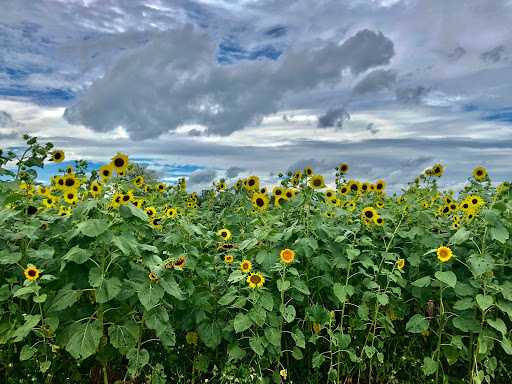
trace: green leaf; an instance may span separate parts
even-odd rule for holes
[[[501,341],[500,343],[503,349],[508,355],[512,355],[512,347],[508,339],[504,337]]]
[[[449,240],[449,244],[457,245],[461,244],[469,239],[471,232],[464,228],[460,228]]]
[[[292,332],[292,337],[294,340],[297,346],[301,348],[305,348],[306,346],[305,341],[305,337],[302,331],[298,328],[297,327],[293,333]]]
[[[263,356],[264,352],[265,349],[260,337],[256,336],[252,337],[251,337],[249,341],[249,344],[253,351],[260,356]]]
[[[464,332],[468,332],[471,331],[476,333],[480,332],[480,324],[477,320],[472,317],[473,316],[474,316],[471,312],[464,316],[471,316],[471,317],[472,318],[458,317],[453,318],[452,322],[454,327]],[[465,314],[465,312],[462,313]]]
[[[473,296],[475,293],[475,289],[470,286],[459,281],[457,281],[457,283],[454,288],[455,293],[460,296]]]
[[[436,372],[437,368],[437,363],[430,357],[425,357],[423,361],[424,363],[424,374],[427,376],[432,374]]]
[[[269,292],[265,292],[267,291],[263,292],[261,297],[260,298],[262,306],[268,311],[273,311],[274,301],[272,294]]]
[[[122,284],[117,277],[107,278],[102,277],[99,284],[96,289],[95,299],[99,303],[105,303],[116,297],[121,290]]]
[[[10,252],[7,250],[2,250],[4,251],[0,251],[0,264],[2,265],[15,264],[21,259],[22,255],[21,253],[17,252]]]
[[[307,295],[310,295],[311,293],[309,289],[303,281],[295,279],[293,282],[294,287],[301,292]]]
[[[406,325],[406,329],[408,332],[415,333],[420,333],[428,329],[429,325],[429,321],[424,316],[420,314],[416,314],[408,321]]]
[[[145,365],[149,363],[149,357],[150,359],[149,352],[145,349],[140,349],[140,351],[136,348],[131,348],[128,352],[126,356],[129,360],[128,371],[132,378],[135,378],[139,376],[145,366]]]
[[[257,309],[258,308],[254,308],[250,310],[249,315],[255,324],[261,327],[265,323],[266,315],[266,311],[261,308]]]
[[[166,384],[167,382],[167,377],[165,373],[164,368],[161,364],[157,364],[153,367],[151,375],[151,384]]]
[[[418,279],[411,283],[412,286],[421,287],[428,287],[430,284],[431,279],[429,276],[425,276],[425,277]]]
[[[492,228],[490,228],[490,238],[496,240],[501,243],[503,244],[508,240],[509,236],[509,234],[507,230],[504,226],[500,225],[499,226]]]
[[[353,260],[357,258],[361,252],[359,249],[347,249],[347,256],[349,260]]]
[[[325,361],[325,357],[317,351],[315,351],[312,357],[312,367],[315,368],[319,368],[324,361]]]
[[[277,286],[279,291],[282,292],[287,290],[290,286],[290,281],[286,280],[277,280]]]
[[[493,297],[489,295],[485,296],[481,295],[483,294],[480,294],[476,295],[476,301],[480,308],[485,311],[488,308],[493,304]]]
[[[5,221],[18,215],[22,212],[20,211],[19,211],[11,209],[0,210],[0,225],[2,225]]]
[[[160,284],[165,291],[167,293],[179,300],[185,300],[185,294],[180,287],[173,276],[169,274],[164,274],[159,280]]]
[[[127,320],[121,325],[117,324],[113,324],[109,326],[108,331],[110,343],[116,348],[124,355],[131,348],[135,347],[137,343],[139,329],[139,325],[133,320]]]
[[[492,319],[487,319],[487,323],[492,327],[497,330],[505,337],[507,330],[506,323],[505,325],[504,321],[499,318],[498,318],[494,320]]]
[[[483,257],[476,254],[474,254],[468,257],[468,262],[472,273],[473,273],[474,277],[478,277],[483,274],[491,270],[495,269],[494,261],[489,255],[485,254]]]
[[[121,205],[119,208],[119,212],[122,217],[128,218],[133,216],[139,218],[145,222],[147,222],[147,214],[146,214],[139,208],[138,208],[132,204],[128,203],[130,204]]]
[[[77,227],[83,235],[90,237],[96,237],[105,232],[109,225],[109,221],[105,219],[90,219],[78,224],[77,223]]]
[[[222,329],[221,324],[217,321],[212,321],[209,319],[204,320],[206,321],[201,322],[198,326],[198,333],[201,340],[207,347],[213,350],[221,343],[223,337],[222,334]],[[236,317],[235,320],[236,323]]]
[[[239,347],[238,342],[228,345],[228,355],[229,357],[228,362],[235,361],[243,359],[246,355],[245,351]]]
[[[389,302],[389,298],[387,294],[383,293],[377,293],[377,299],[381,306],[384,306],[388,304]]]
[[[281,337],[280,332],[278,328],[267,327],[264,331],[265,337],[270,344],[280,347],[281,345]]]
[[[354,292],[354,288],[350,285],[344,286],[339,283],[335,283],[333,286],[333,292],[335,296],[339,299],[341,303],[343,303],[347,300],[347,296],[351,296]]]
[[[149,281],[142,284],[137,292],[139,299],[141,303],[148,311],[158,304],[163,296],[164,291],[159,285],[153,284]]]
[[[55,297],[49,311],[60,311],[73,305],[79,299],[82,294],[82,290],[72,290],[73,283],[69,283],[60,290]]]
[[[439,280],[451,287],[454,288],[457,282],[457,278],[454,272],[448,271],[444,272],[438,271],[435,273],[435,277]]]
[[[299,348],[295,347],[293,347],[292,357],[297,360],[299,360],[303,359],[303,355],[301,350]]]
[[[138,245],[139,245],[137,239],[133,233],[127,231],[123,231],[120,236],[114,236],[112,239],[112,243],[120,249],[123,253],[123,254],[127,255],[136,250]]]
[[[19,358],[21,362],[29,359],[36,353],[36,348],[32,348],[30,345],[26,344],[22,347]]]
[[[471,308],[475,305],[475,303],[471,297],[465,297],[461,299],[454,303],[453,308],[456,310],[465,310]]]
[[[251,327],[253,323],[253,322],[248,313],[244,313],[240,312],[235,316],[234,323],[234,328],[236,333],[242,332]]]
[[[148,328],[156,330],[160,327],[164,326],[169,320],[169,316],[167,311],[163,306],[159,306],[152,309],[146,313],[145,323]]]
[[[290,305],[286,306],[285,304],[281,304],[280,307],[280,311],[285,321],[289,323],[291,322],[295,319],[296,315],[296,311],[293,305]]]
[[[74,262],[78,264],[82,264],[91,258],[92,254],[92,252],[91,251],[86,249],[82,249],[77,245],[69,250],[63,257],[63,260],[70,261]]]
[[[48,259],[52,259],[52,258],[54,254],[54,249],[46,244],[44,243],[42,244],[41,244],[37,250],[31,249],[27,250],[27,253],[30,258]],[[38,226],[39,228],[39,223]]]
[[[176,343],[176,336],[173,328],[171,324],[169,323],[161,327],[156,330],[156,335],[164,345],[165,346],[171,348],[169,347],[174,347]]]
[[[75,323],[70,326],[67,333],[68,333],[69,340],[66,346],[66,350],[76,359],[84,359],[90,356],[95,352],[99,345],[100,340],[103,334],[101,322],[98,319],[92,322],[84,321],[80,323]]]
[[[30,332],[39,322],[41,318],[40,315],[26,315],[25,319],[25,323],[21,326],[14,332],[12,336],[14,342],[18,342],[24,339]]]
[[[498,299],[496,305],[501,311],[507,314],[510,320],[512,320],[512,303],[509,302],[504,300]],[[0,296],[0,302],[1,300],[1,294]]]

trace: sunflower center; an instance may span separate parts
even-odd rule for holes
[[[251,283],[255,284],[259,284],[261,281],[261,277],[257,275],[252,275],[250,278]]]
[[[244,269],[248,269],[248,267],[249,267],[247,263],[243,263],[245,264],[242,264],[242,268]]]
[[[36,211],[37,213],[37,208],[33,206],[29,206],[28,209],[27,213],[31,215],[35,213]]]
[[[365,215],[367,218],[372,218],[373,216],[373,212],[371,211],[367,211],[366,210]]]
[[[252,186],[256,183],[255,182],[252,178],[251,180],[249,180],[248,184],[250,185],[248,186]]]
[[[157,224],[159,223],[161,219],[155,219],[154,222],[155,225],[159,225]]]
[[[435,173],[439,173],[440,172],[440,168],[438,167],[437,166],[434,170]]]
[[[291,198],[292,197],[292,193],[291,192],[287,192],[286,195],[287,197]]]
[[[62,186],[63,184],[64,186],[64,180],[60,179],[59,181],[58,179],[58,184]]]
[[[480,176],[484,173],[480,170],[478,170],[477,173],[478,176]]]
[[[357,184],[352,184],[351,186],[351,190],[353,191],[357,191],[358,189],[358,188]]]
[[[382,188],[382,184],[378,183],[380,184],[377,184],[376,188],[377,186],[377,189],[381,189]]]
[[[472,203],[475,204],[477,204],[478,200],[476,199],[472,199]]]
[[[114,162],[115,166],[119,168],[123,167],[125,163],[125,161],[121,158],[116,158]]]
[[[264,202],[262,198],[258,198],[256,201],[256,205],[259,207],[260,207],[264,206]]]
[[[341,168],[341,169],[344,173],[347,169],[347,168],[344,164]]]
[[[75,184],[75,180],[71,178],[67,178],[69,179],[66,179],[65,184],[66,186],[70,187],[74,185]]]
[[[221,236],[223,237],[227,237],[227,232],[223,231],[222,233],[221,231]]]
[[[48,204],[52,204],[53,200],[51,199],[47,199]]]
[[[280,190],[276,190],[276,195],[281,195],[283,192]]]
[[[28,271],[28,275],[32,277],[36,276],[36,271],[32,269]]]
[[[56,159],[60,159],[61,158],[61,154],[57,152],[57,153],[54,154],[54,158]]]
[[[321,180],[319,179],[315,179],[313,183],[314,186],[320,186],[321,184]]]
[[[97,186],[93,186],[93,191],[98,191],[98,187]]]
[[[124,195],[123,197],[123,201],[125,201],[125,202],[130,200],[130,196],[128,195]]]
[[[109,176],[110,172],[109,170],[104,170],[103,173],[104,176]]]
[[[444,250],[443,249],[440,253],[441,258],[442,257],[446,257],[447,252]]]
[[[74,194],[70,193],[67,195],[68,199],[70,199],[70,200],[74,198]]]

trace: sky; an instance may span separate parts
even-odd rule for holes
[[[225,177],[229,186],[241,178],[257,174],[263,187],[278,185],[277,175],[310,166],[332,186],[336,165],[349,163],[348,178],[363,181],[385,180],[388,191],[398,192],[427,168],[441,162],[445,171],[439,182],[441,188],[460,190],[467,182],[475,167],[484,166],[495,186],[512,176],[512,0],[171,0],[16,0],[0,0],[0,148],[22,149],[22,133],[37,136],[40,143],[51,142],[66,153],[65,166],[79,159],[88,160],[91,169],[97,169],[121,151],[134,161],[152,167],[168,184],[186,176],[189,189],[198,191]],[[38,180],[46,183],[59,166],[51,163],[39,172]]]

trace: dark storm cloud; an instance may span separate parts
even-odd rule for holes
[[[426,96],[430,91],[432,89],[421,86],[418,86],[414,88],[403,87],[395,89],[395,93],[396,101],[403,104],[418,104],[422,101],[422,97]]]
[[[391,89],[393,85],[396,81],[397,75],[396,71],[392,70],[385,70],[380,69],[372,71],[368,74],[362,79],[354,86],[352,91],[353,95],[358,96],[366,94],[373,93],[380,91],[384,89]]]
[[[217,171],[214,169],[206,169],[202,170],[197,170],[192,173],[189,177],[187,181],[187,184],[193,185],[209,183],[215,179],[217,175]]]
[[[356,75],[375,66],[388,64],[394,53],[393,42],[382,34],[367,30],[360,31],[340,44],[328,43],[318,49],[286,49],[276,62],[266,60],[258,61],[242,61],[230,66],[221,65],[216,61],[215,52],[217,47],[212,42],[208,33],[196,31],[190,24],[183,28],[166,31],[160,39],[155,39],[142,46],[128,51],[121,55],[111,70],[92,84],[84,98],[65,110],[63,117],[71,124],[81,124],[95,131],[108,132],[122,124],[132,139],[142,139],[155,138],[184,124],[199,124],[207,127],[206,134],[225,136],[251,125],[258,125],[266,115],[276,113],[283,98],[290,93],[298,93],[316,88],[321,85],[334,85],[340,82],[342,69],[348,69]]]
[[[456,60],[460,59],[460,58],[466,54],[466,50],[462,47],[458,46],[460,47],[456,47],[448,56],[450,58]]]
[[[432,163],[434,161],[434,157],[432,156],[418,156],[420,157],[405,159],[407,160],[402,160],[400,163],[403,167],[412,168],[420,166],[428,163]]]
[[[238,176],[239,174],[240,173],[246,170],[245,168],[235,167],[231,167],[226,170],[226,175],[225,173],[226,178],[234,178]]]
[[[501,45],[496,47],[491,50],[482,53],[480,57],[482,61],[486,62],[497,63],[502,59],[502,55],[505,48],[503,45]]]
[[[345,121],[350,119],[350,115],[348,113],[346,106],[341,106],[341,107],[329,109],[325,115],[318,117],[318,122],[317,126],[320,128],[327,128],[331,127],[342,128]]]

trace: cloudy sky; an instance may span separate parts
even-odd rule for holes
[[[335,167],[344,161],[350,165],[349,177],[363,181],[385,180],[390,191],[398,191],[422,171],[440,161],[446,169],[441,181],[442,187],[460,189],[477,166],[484,166],[494,183],[512,179],[512,0],[487,0],[153,0],[0,0],[0,148],[20,148],[22,133],[34,135],[43,143],[50,141],[66,152],[66,165],[85,158],[96,170],[119,151],[157,170],[167,183],[186,175],[190,189],[200,189],[225,176],[229,185],[243,177],[258,174],[264,186],[276,185],[276,174],[309,166],[332,182]],[[46,180],[57,170],[54,164],[39,172],[39,180]]]

